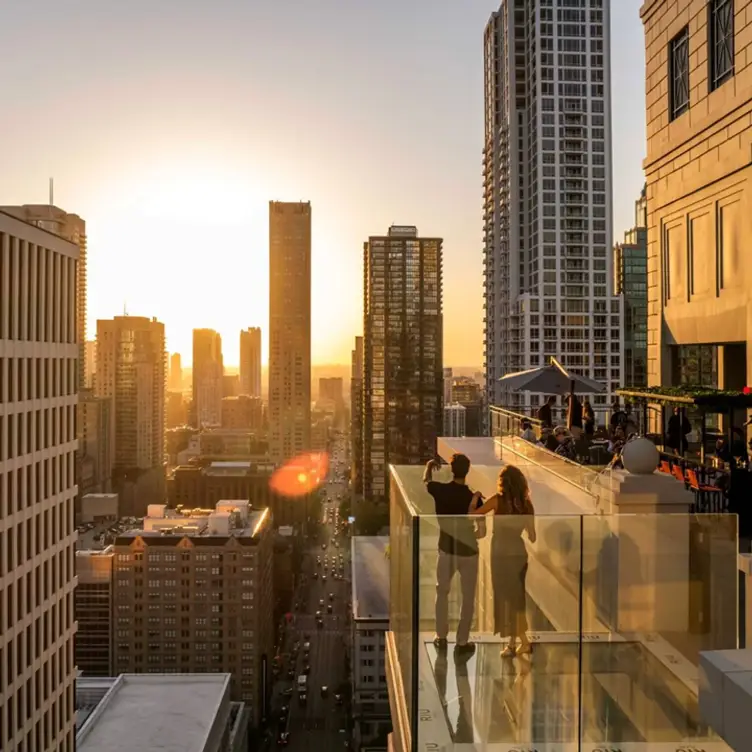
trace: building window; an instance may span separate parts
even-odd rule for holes
[[[734,5],[733,0],[711,0],[708,6],[708,30],[709,88],[713,91],[734,75]]]
[[[669,42],[669,99],[670,119],[675,119],[689,109],[689,33],[687,25]]]

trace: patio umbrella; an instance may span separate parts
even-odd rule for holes
[[[577,374],[568,372],[556,359],[551,358],[551,364],[503,376],[499,380],[504,386],[512,391],[527,391],[560,395],[573,394],[577,392],[586,393],[601,393],[606,391],[606,386],[590,378]]]

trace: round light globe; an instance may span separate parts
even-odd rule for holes
[[[624,469],[632,474],[641,475],[652,474],[656,469],[659,462],[659,453],[657,448],[653,442],[646,438],[642,437],[638,437],[628,442],[624,447],[622,451],[622,460]]]

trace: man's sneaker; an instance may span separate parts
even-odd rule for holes
[[[436,636],[433,641],[435,647],[440,650],[446,650],[448,646],[447,638],[444,638]]]
[[[461,645],[457,644],[454,651],[455,655],[464,656],[469,656],[473,654],[476,650],[476,646],[474,642],[469,642]]]

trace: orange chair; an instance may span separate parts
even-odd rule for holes
[[[668,475],[672,475],[671,464],[666,460],[662,460],[660,463],[659,470],[660,472]]]
[[[682,469],[679,465],[675,464],[671,466],[672,473],[677,479],[683,483],[687,483]]]
[[[710,496],[710,505],[713,511],[720,511],[723,506],[721,502],[722,498],[722,490],[716,486],[708,485],[699,483],[696,472],[688,468],[686,472],[690,490],[694,493],[698,502],[705,496]]]

